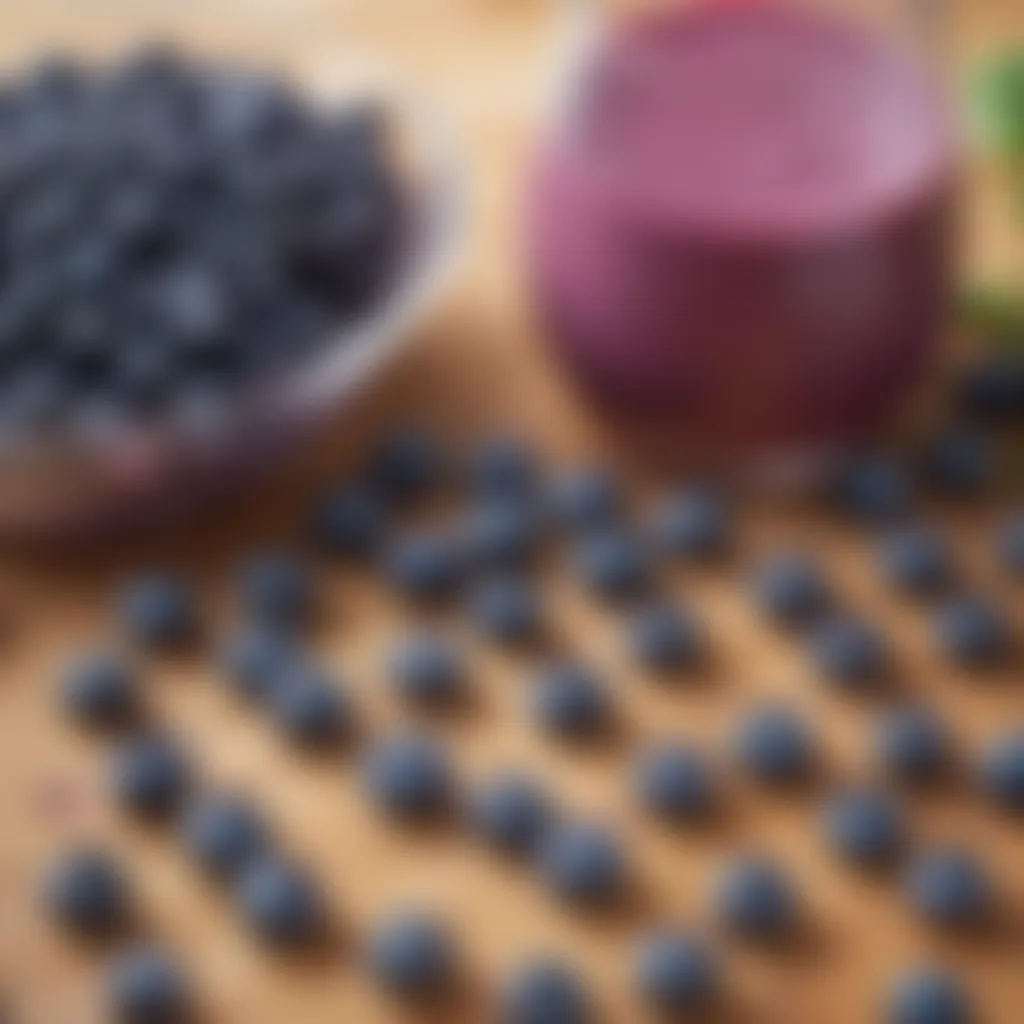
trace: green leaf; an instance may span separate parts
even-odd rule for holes
[[[1003,53],[983,66],[975,77],[971,91],[971,107],[976,125],[984,142],[996,152],[1015,163],[1021,162],[1017,169],[1019,173],[1024,173],[1024,45]]]
[[[1010,347],[1024,349],[1024,295],[1009,287],[988,284],[969,287],[960,298],[960,311],[965,324],[989,340]]]

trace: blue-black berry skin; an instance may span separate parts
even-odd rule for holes
[[[284,553],[268,553],[253,557],[241,568],[240,583],[244,607],[255,622],[285,630],[291,630],[308,624],[315,610],[315,593],[310,569],[301,559]]]
[[[666,1015],[671,1019],[680,1014],[707,1010],[716,1000],[720,989],[720,968],[716,957],[708,945],[692,935],[675,931],[655,933],[644,937],[640,943],[634,958],[635,986],[642,1001],[657,1014]]]
[[[524,775],[506,774],[487,781],[473,796],[470,807],[471,824],[476,832],[496,849],[513,854],[527,853],[535,848],[553,821],[554,814],[547,797],[538,785]]]
[[[179,966],[165,953],[152,947],[133,948],[119,954],[112,964],[108,982],[109,996],[113,1020],[118,1024],[184,1024],[191,1016],[191,1001],[186,980]]]
[[[578,574],[585,587],[594,595],[605,601],[618,602],[641,596],[648,589],[650,581],[650,567],[649,554],[641,538],[627,531],[618,529],[594,530],[579,542],[575,557]]]
[[[110,935],[125,924],[129,915],[130,895],[127,881],[119,865],[111,858],[98,850],[82,849],[63,854],[50,868],[45,879],[43,895],[49,913],[62,927],[80,936],[92,938]]]
[[[299,746],[314,749],[330,746],[347,732],[351,724],[351,711],[342,684],[319,670],[305,666],[299,666],[284,674],[271,689],[268,696],[268,707],[274,723],[287,739]]]
[[[172,813],[178,806],[185,795],[190,782],[188,765],[181,749],[169,739],[157,736],[132,739],[121,744],[114,752],[111,764],[111,782],[116,799],[127,811],[141,818],[163,818]]]
[[[500,1024],[594,1024],[595,1018],[591,1003],[584,986],[577,974],[558,961],[548,958],[537,958],[521,966],[507,984],[501,996],[498,1017]]]
[[[996,560],[1009,576],[1016,579],[1024,579],[1024,514],[1017,514],[1000,525],[996,534],[995,547]]]
[[[165,573],[154,573],[137,579],[126,585],[119,598],[120,613],[127,633],[144,646],[159,650],[176,649],[190,644],[197,638],[199,630],[199,618],[194,596],[187,582],[179,577]]]
[[[290,632],[273,627],[256,625],[245,628],[228,640],[220,656],[220,666],[233,688],[248,701],[261,702],[267,698],[274,686],[302,660],[301,652]]]
[[[621,896],[626,886],[628,873],[625,853],[614,835],[600,826],[585,824],[568,824],[557,827],[549,832],[539,848],[539,860],[541,873],[550,890],[567,903],[584,907],[609,905]]]
[[[799,913],[797,896],[788,878],[774,862],[764,857],[754,855],[738,859],[726,865],[718,881],[716,898],[719,915],[725,925],[737,934],[751,939],[766,940],[781,938],[792,931]]]
[[[1024,727],[999,736],[990,741],[982,756],[980,771],[980,777],[983,790],[994,804],[1016,815],[1024,815]]]
[[[392,584],[407,597],[414,601],[426,603],[442,601],[453,597],[463,581],[465,566],[464,550],[454,537],[443,531],[421,531],[406,534],[395,539],[385,553],[384,571]]]
[[[937,968],[924,966],[910,969],[899,975],[892,984],[885,1001],[885,1024],[970,1024],[975,1018],[968,993],[955,976]]]
[[[388,670],[398,694],[411,704],[425,708],[452,707],[466,695],[466,675],[460,654],[448,639],[436,633],[421,632],[405,639],[399,643],[388,659]]]
[[[827,585],[816,562],[809,557],[798,553],[788,553],[769,557],[757,567],[753,581],[753,594],[756,603],[768,621],[789,628],[804,627],[821,618],[829,609],[831,601]]]
[[[411,912],[391,918],[377,927],[370,939],[369,962],[374,976],[384,989],[399,996],[409,998],[436,996],[450,986],[456,973],[456,953],[453,941],[443,923],[432,915],[421,912]]]
[[[893,780],[912,785],[921,785],[935,782],[946,775],[952,763],[951,742],[945,725],[925,707],[908,707],[887,713],[878,723],[875,735],[876,752],[885,774]]]
[[[284,860],[268,857],[249,864],[238,877],[236,894],[240,912],[253,935],[268,944],[282,947],[306,945],[321,935],[326,924],[326,909],[321,895],[310,877],[296,866]]]
[[[948,603],[938,611],[934,624],[935,642],[939,649],[952,663],[965,668],[983,668],[995,666],[1003,661],[1009,652],[1011,641],[1009,626],[999,610],[982,599],[966,597]]]
[[[469,598],[469,608],[471,616],[482,633],[499,643],[512,646],[529,644],[540,637],[543,628],[541,600],[534,586],[527,580],[517,577],[503,576],[481,581],[472,591]]]
[[[715,810],[719,797],[717,779],[706,757],[689,746],[675,743],[663,743],[642,753],[635,768],[634,787],[641,804],[658,817],[669,822],[701,821]]]
[[[270,842],[268,830],[263,818],[251,804],[237,797],[222,796],[201,798],[187,808],[184,816],[183,831],[186,847],[199,866],[211,876],[222,879],[232,878],[248,865],[265,854]]]
[[[965,429],[951,429],[944,432],[927,445],[921,457],[922,474],[928,485],[937,493],[951,497],[968,497],[978,494],[990,481],[994,468],[990,450],[982,437]]]
[[[771,785],[793,785],[805,782],[817,768],[818,754],[813,736],[805,722],[797,713],[782,705],[769,705],[752,710],[741,723],[735,736],[735,750],[738,761],[754,778]]]
[[[953,561],[948,545],[940,535],[927,527],[906,527],[891,533],[882,540],[878,553],[879,570],[884,580],[899,593],[918,599],[925,599],[939,596],[950,587],[954,579]]]
[[[984,919],[991,907],[992,897],[991,883],[982,865],[967,851],[957,848],[942,848],[922,853],[910,866],[907,883],[910,901],[924,918],[936,924],[952,927],[965,927],[978,924]]]
[[[138,686],[134,670],[122,660],[111,655],[90,654],[71,662],[63,671],[60,683],[60,693],[62,704],[72,719],[90,728],[111,729],[126,725],[136,718],[139,710]]]
[[[388,739],[370,751],[365,768],[365,782],[371,797],[380,808],[394,818],[415,821],[437,817],[450,811],[455,794],[455,779],[447,758],[441,747],[430,739],[413,735]]]
[[[367,490],[342,486],[329,491],[317,500],[312,511],[309,529],[312,541],[317,549],[332,557],[346,559],[366,559],[375,551],[383,533],[385,515],[377,499]]]
[[[667,673],[701,666],[707,656],[708,641],[703,625],[690,610],[660,602],[637,609],[630,617],[627,624],[627,642],[634,659],[644,668],[657,673]]]
[[[827,840],[838,856],[853,864],[868,867],[890,864],[904,849],[906,842],[906,828],[901,811],[894,801],[883,793],[864,789],[858,789],[838,794],[829,800],[824,813],[824,829]]]
[[[850,459],[837,470],[831,488],[833,501],[841,511],[855,521],[875,525],[896,520],[907,512],[912,500],[912,487],[909,475],[901,465],[893,459],[880,454],[865,454]]]
[[[655,547],[660,552],[670,557],[688,561],[710,561],[721,557],[729,551],[732,528],[728,507],[722,496],[716,491],[706,488],[694,487],[672,493],[665,498],[655,510],[651,530]]]
[[[602,681],[586,667],[571,663],[553,665],[542,671],[533,683],[532,710],[534,719],[544,731],[559,738],[580,740],[594,738],[606,733],[612,723],[613,709],[610,696]]]
[[[486,439],[469,456],[467,471],[467,484],[472,493],[490,498],[529,498],[534,494],[540,479],[540,472],[534,453],[522,439],[510,436],[499,436]]]
[[[622,519],[624,500],[617,481],[609,472],[599,467],[582,467],[563,472],[552,480],[549,492],[549,504],[553,517],[566,528],[582,532],[610,529]]]
[[[461,526],[462,543],[469,563],[476,568],[505,570],[526,568],[538,553],[543,537],[543,524],[534,504],[521,498],[507,497],[489,499],[471,507],[466,514]]]
[[[965,369],[957,380],[954,395],[956,410],[969,422],[980,427],[997,427],[1021,422],[1024,417],[1024,364],[1016,353],[1001,353],[988,353]]]
[[[883,682],[888,668],[888,651],[882,635],[870,625],[851,616],[831,619],[813,632],[810,641],[812,660],[820,673],[827,681],[840,689],[854,691],[875,688]]]
[[[443,474],[443,459],[437,442],[428,432],[418,428],[404,428],[386,437],[379,443],[370,460],[369,476],[375,491],[390,503],[405,504],[422,497],[438,486]]]

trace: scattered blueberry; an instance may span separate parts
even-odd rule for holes
[[[298,664],[282,675],[268,692],[268,708],[275,724],[284,736],[299,746],[315,749],[329,746],[348,732],[352,724],[352,710],[343,684],[317,668]]]
[[[708,560],[721,557],[730,545],[731,526],[728,508],[720,494],[708,488],[692,488],[675,492],[666,497],[656,511],[652,526],[653,538],[657,549],[673,557],[689,560]]]
[[[899,781],[914,784],[933,782],[945,775],[952,760],[951,744],[946,729],[936,716],[925,708],[908,707],[890,712],[879,721],[875,741],[878,756],[887,774]]]
[[[529,502],[516,498],[491,499],[470,508],[461,527],[462,542],[469,561],[475,566],[484,568],[517,569],[525,567],[537,552],[542,538],[542,526],[535,508]]]
[[[60,684],[60,692],[63,705],[74,719],[92,728],[111,728],[125,725],[137,716],[139,708],[138,688],[134,670],[124,662],[110,655],[96,654],[77,659],[64,669]]]
[[[310,570],[300,559],[284,553],[269,553],[253,557],[242,567],[240,581],[244,606],[251,616],[259,623],[285,629],[290,629],[307,624],[314,612],[315,596]]]
[[[621,895],[627,882],[627,865],[625,855],[617,839],[602,827],[588,824],[567,824],[551,830],[541,843],[539,852],[540,870],[549,887],[560,897],[569,903],[585,906],[607,905]]]
[[[238,879],[237,898],[241,914],[255,935],[270,944],[281,946],[297,946],[309,943],[321,934],[326,924],[326,910],[321,895],[309,877],[291,863],[279,859],[264,858],[251,863],[243,870]]]
[[[807,625],[827,612],[831,602],[828,589],[817,564],[808,556],[796,552],[769,557],[757,567],[753,582],[753,590],[755,601],[767,618],[781,625],[795,627]]]
[[[888,652],[881,634],[868,624],[850,616],[829,620],[813,633],[810,641],[812,657],[820,673],[829,681],[844,689],[861,689],[879,684],[888,670]]]
[[[502,995],[499,1016],[500,1024],[592,1024],[594,1019],[589,999],[583,985],[577,975],[558,961],[546,958],[533,960],[521,967],[507,985]]]
[[[974,1018],[968,995],[957,979],[944,971],[929,967],[920,967],[906,971],[897,977],[889,992],[886,1004],[886,1021],[890,1024],[969,1024]]]
[[[899,807],[883,793],[862,789],[857,789],[841,793],[831,798],[825,809],[824,826],[827,840],[841,857],[858,865],[872,866],[890,863],[902,850],[905,844],[905,825]]]
[[[232,877],[266,852],[269,842],[268,830],[262,818],[251,804],[236,797],[220,796],[199,799],[186,809],[183,825],[184,840],[190,852],[202,868],[214,876],[222,878]]]
[[[129,913],[129,894],[127,882],[119,865],[102,852],[87,849],[73,851],[62,856],[50,869],[44,882],[44,899],[51,914],[61,925],[80,935],[91,937],[110,934],[125,924]]]
[[[449,707],[461,700],[466,694],[466,676],[460,655],[446,638],[436,633],[420,632],[401,641],[389,659],[389,673],[400,695],[415,705],[428,708]]]
[[[690,610],[662,602],[640,608],[632,614],[627,625],[628,644],[636,660],[647,669],[663,673],[693,667],[703,661],[707,654],[707,637],[702,624]]]
[[[1024,730],[1018,729],[996,737],[988,746],[983,755],[980,774],[984,790],[995,803],[1007,810],[1018,814],[1024,812]]]
[[[175,649],[193,642],[198,634],[199,622],[194,596],[186,581],[170,574],[160,573],[141,577],[128,584],[121,593],[119,600],[120,612],[128,633],[144,645],[156,649]]]
[[[181,1024],[190,1017],[190,998],[186,982],[178,965],[160,950],[142,947],[130,949],[118,955],[112,965],[109,980],[109,990],[113,1016],[118,1024]]]
[[[528,778],[514,774],[506,774],[493,779],[479,789],[472,800],[470,810],[472,823],[477,832],[498,849],[520,854],[534,848],[548,827],[553,817],[552,810],[542,790]]]
[[[949,496],[964,497],[976,494],[989,482],[993,472],[991,454],[983,439],[964,429],[949,429],[929,443],[922,455],[922,472],[927,483],[936,491]]]
[[[779,937],[790,931],[794,925],[798,914],[797,898],[788,878],[772,861],[760,856],[748,856],[728,863],[719,880],[716,896],[719,913],[725,924],[740,935],[757,939],[769,939]]]
[[[442,474],[442,461],[440,451],[434,438],[422,429],[407,428],[392,434],[381,441],[370,460],[370,478],[378,492],[389,501],[404,503],[421,497],[436,485]]]
[[[544,669],[535,681],[532,708],[534,717],[540,726],[549,733],[566,738],[590,739],[605,732],[611,724],[613,710],[609,694],[599,679],[584,667],[571,663],[563,663]]]
[[[337,487],[319,498],[312,511],[310,529],[312,541],[318,549],[334,557],[351,558],[366,558],[375,550],[381,535],[384,515],[375,497],[367,491],[349,487]]]
[[[554,517],[566,527],[579,530],[609,529],[620,521],[623,510],[623,499],[618,483],[610,473],[599,467],[583,467],[566,471],[552,480],[549,493],[549,504]]]
[[[581,540],[576,553],[577,570],[585,586],[594,594],[605,600],[618,601],[634,597],[644,592],[649,584],[650,568],[648,554],[640,538],[626,531],[617,529],[595,530]]]
[[[663,932],[650,935],[643,939],[636,954],[634,969],[637,989],[645,1004],[658,1013],[672,1015],[705,1010],[714,1002],[719,993],[720,983],[720,971],[717,959],[706,944],[693,936],[680,932]]]
[[[912,490],[909,478],[903,467],[892,458],[878,454],[863,454],[847,460],[837,471],[831,487],[832,497],[839,509],[855,520],[871,524],[890,522],[904,514],[911,504]]]
[[[267,697],[276,683],[301,661],[301,654],[291,634],[271,626],[250,626],[239,632],[227,642],[221,656],[222,669],[238,692],[247,699],[261,701]]]
[[[786,706],[770,705],[754,709],[740,723],[735,739],[736,755],[740,763],[757,779],[773,785],[789,785],[805,782],[817,767],[818,754],[813,737],[804,720]]]
[[[635,772],[635,788],[642,803],[658,816],[671,821],[684,821],[704,818],[714,809],[718,800],[718,789],[714,774],[706,758],[692,748],[680,744],[664,743],[644,752],[639,758]]]
[[[385,989],[403,997],[420,997],[437,995],[452,982],[456,969],[456,954],[452,940],[447,930],[441,922],[429,914],[417,912],[393,917],[377,927],[370,939],[369,960],[374,975]]]
[[[997,609],[982,599],[967,597],[952,601],[939,610],[935,624],[936,643],[941,651],[953,662],[964,667],[986,667],[1000,662],[1007,655],[1011,642],[1009,627]]]
[[[115,750],[111,765],[111,782],[118,801],[130,812],[144,818],[163,817],[175,810],[184,796],[189,784],[189,770],[181,750],[170,740],[157,736],[127,740]]]
[[[1024,364],[1017,354],[989,353],[965,369],[956,383],[955,396],[956,408],[966,419],[981,426],[1001,426],[1019,422],[1024,414]]]
[[[406,736],[385,741],[370,751],[366,767],[366,783],[373,798],[386,812],[398,818],[417,820],[434,817],[449,811],[454,796],[455,782],[453,774],[443,750],[431,740],[415,736]]]
[[[922,916],[937,923],[952,926],[964,926],[978,923],[985,916],[991,905],[992,895],[990,882],[983,868],[971,854],[958,848],[941,848],[924,853],[911,865],[908,877],[909,897]]]
[[[527,581],[517,577],[503,576],[485,580],[475,587],[470,596],[470,612],[477,625],[490,638],[511,645],[528,643],[539,637],[542,631],[542,615],[539,598],[534,587]]]
[[[927,527],[911,526],[893,532],[882,541],[879,551],[879,565],[882,576],[890,585],[903,594],[919,598],[932,597],[947,589],[953,581],[954,573],[951,553],[943,538]]]
[[[426,602],[450,598],[461,585],[464,569],[462,549],[451,535],[438,531],[421,531],[400,536],[391,545],[385,554],[385,570],[392,583],[411,599]]]
[[[486,439],[470,455],[467,472],[469,488],[475,493],[493,498],[528,497],[534,493],[540,476],[533,452],[521,439],[507,436]]]
[[[1024,514],[1016,514],[1000,526],[996,539],[996,555],[999,562],[1011,576],[1019,579],[1024,578]]]

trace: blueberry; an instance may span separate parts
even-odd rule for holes
[[[156,649],[175,649],[190,643],[196,638],[200,625],[194,597],[187,582],[180,578],[166,573],[155,573],[137,579],[128,584],[122,592],[119,601],[121,615],[128,633],[144,645]]]
[[[392,434],[381,441],[371,457],[369,473],[371,481],[382,496],[393,502],[404,503],[421,497],[437,483],[441,474],[442,465],[441,454],[433,437],[420,428],[406,428]]]
[[[44,899],[51,914],[62,926],[82,936],[95,937],[109,934],[123,926],[128,918],[130,900],[127,882],[118,864],[102,852],[85,849],[66,853],[49,869],[44,886]]]
[[[839,855],[850,862],[867,866],[890,863],[905,845],[905,826],[899,808],[882,793],[860,789],[842,793],[832,798],[825,809],[824,826],[827,839]]]
[[[940,593],[952,584],[954,576],[952,558],[947,545],[939,535],[926,527],[906,527],[891,534],[884,539],[879,550],[879,563],[881,575],[893,587],[902,593],[915,597],[927,598]]]
[[[399,694],[413,704],[423,707],[449,707],[461,700],[466,694],[466,676],[460,656],[453,646],[443,637],[435,633],[422,632],[406,639],[400,643],[389,659],[389,672]]]
[[[890,1024],[969,1024],[974,1018],[968,995],[955,977],[936,968],[919,967],[904,972],[895,979],[886,1001],[886,1021]]]
[[[470,808],[472,823],[476,831],[495,847],[513,853],[520,853],[534,848],[550,824],[553,816],[547,799],[541,789],[526,777],[514,774],[506,774],[491,780],[473,796]]]
[[[269,709],[275,724],[288,739],[298,745],[309,748],[320,748],[332,744],[347,730],[351,723],[351,711],[342,686],[319,670],[306,666],[295,666],[281,676],[271,688],[268,695]]]
[[[469,560],[475,566],[486,568],[513,569],[525,567],[537,552],[542,533],[536,509],[520,499],[503,498],[499,500],[492,499],[471,509],[462,526],[463,543]]]
[[[403,997],[420,997],[437,995],[452,982],[456,968],[456,954],[452,940],[443,924],[432,916],[421,912],[413,912],[391,918],[376,928],[370,940],[369,959],[374,976],[385,989]]]
[[[707,945],[693,936],[679,932],[663,932],[650,935],[643,939],[636,954],[634,969],[636,986],[643,1001],[657,1013],[672,1015],[703,1010],[715,1001],[720,985],[720,971],[717,959]]]
[[[765,616],[775,623],[789,627],[805,626],[822,617],[831,603],[829,591],[818,566],[810,557],[797,553],[786,553],[768,558],[757,567],[753,582],[754,599]]]
[[[220,796],[200,799],[186,809],[183,825],[184,839],[187,847],[200,866],[211,875],[221,878],[232,877],[267,851],[269,844],[268,830],[262,818],[251,804],[236,797]]]
[[[599,679],[582,666],[566,663],[553,666],[541,672],[534,684],[532,707],[534,719],[546,732],[566,738],[579,739],[589,738],[602,734],[610,727],[613,711],[610,697]]]
[[[139,709],[138,685],[134,671],[121,660],[109,655],[91,654],[74,661],[63,672],[60,684],[61,699],[65,708],[74,719],[91,728],[109,728],[123,726],[136,717]]]
[[[505,576],[482,581],[470,594],[470,612],[477,625],[490,638],[508,644],[528,643],[540,635],[542,627],[542,617],[539,598],[531,584],[520,578]]]
[[[781,705],[769,705],[751,711],[740,724],[735,739],[736,756],[740,763],[756,778],[766,783],[776,785],[789,785],[805,782],[817,766],[818,754],[812,735],[804,721],[791,710]]]
[[[997,558],[1002,567],[1013,577],[1020,579],[1024,578],[1024,514],[1016,514],[1002,524],[997,533],[995,545]]]
[[[917,784],[935,781],[946,773],[952,759],[948,735],[943,725],[931,712],[924,708],[907,707],[890,712],[879,721],[875,741],[878,756],[887,774],[900,781]]]
[[[673,557],[689,560],[708,560],[721,557],[729,547],[731,526],[728,509],[721,495],[711,489],[693,488],[675,492],[669,495],[656,510],[652,526],[652,534],[658,550]]]
[[[471,454],[467,471],[469,488],[475,493],[492,497],[525,497],[534,493],[539,477],[539,471],[532,451],[520,438],[501,436],[488,439],[478,446]]]
[[[190,1017],[190,997],[185,979],[178,965],[159,949],[141,947],[130,949],[118,955],[111,968],[109,979],[109,990],[113,1016],[118,1024],[181,1024]]]
[[[609,529],[620,521],[623,510],[623,499],[617,480],[601,467],[581,467],[563,473],[553,480],[550,487],[549,502],[554,517],[568,528],[588,531],[594,529]]]
[[[602,827],[588,824],[568,824],[554,828],[542,841],[539,851],[539,862],[542,876],[553,892],[568,903],[584,906],[598,906],[607,905],[619,897],[625,889],[628,874],[625,854],[616,838]]]
[[[706,659],[707,641],[703,626],[690,610],[659,602],[639,609],[631,616],[627,625],[628,646],[637,662],[647,669],[657,672],[668,672],[693,667]]]
[[[952,601],[939,610],[935,623],[936,642],[940,650],[954,663],[964,667],[987,667],[1002,661],[1008,652],[1011,642],[1009,627],[997,609],[980,598],[965,597]]]
[[[889,522],[901,516],[908,510],[912,496],[911,483],[904,469],[894,460],[883,455],[870,453],[850,458],[837,471],[831,487],[833,500],[841,511],[857,521],[873,524]]]
[[[910,867],[908,878],[909,897],[919,912],[926,918],[936,923],[951,926],[965,926],[979,923],[990,908],[992,900],[991,884],[983,868],[969,852],[955,848],[942,848],[923,853]]]
[[[385,570],[388,577],[406,596],[416,601],[427,602],[449,599],[461,585],[463,574],[463,553],[453,537],[443,532],[416,532],[400,537],[392,543],[385,555]]]
[[[544,958],[533,960],[520,967],[502,993],[499,1017],[501,1024],[592,1024],[594,1018],[589,1000],[584,987],[576,974],[558,961]]]
[[[366,766],[366,783],[373,798],[381,808],[394,817],[415,820],[435,817],[449,810],[454,797],[455,780],[447,759],[441,748],[429,739],[413,736],[405,736],[384,741],[370,752]]]
[[[940,493],[955,497],[966,497],[976,494],[987,485],[993,474],[991,455],[984,441],[979,437],[964,429],[951,429],[945,431],[927,445],[921,459],[923,476],[931,488]]]
[[[242,696],[254,700],[262,700],[267,697],[276,683],[301,661],[301,655],[294,641],[288,634],[269,626],[256,626],[243,629],[228,641],[221,656],[221,666],[233,685]]]
[[[301,560],[283,553],[267,553],[252,558],[241,568],[240,583],[244,607],[258,623],[289,629],[306,624],[311,618],[315,609],[315,595],[310,570]]]
[[[635,769],[635,788],[642,803],[657,816],[672,821],[684,821],[704,818],[714,809],[718,800],[718,788],[714,774],[705,757],[692,748],[681,744],[663,743],[641,754]]]
[[[129,740],[118,747],[113,756],[111,767],[111,782],[118,801],[130,812],[144,818],[165,817],[176,808],[185,794],[189,781],[188,767],[180,749],[168,739],[156,736]]]
[[[735,860],[727,864],[719,880],[716,896],[719,913],[723,921],[730,929],[743,936],[756,939],[773,939],[784,935],[794,927],[798,912],[797,897],[786,875],[771,860],[755,855]]]
[[[382,532],[383,512],[374,496],[370,492],[349,487],[339,487],[322,496],[313,507],[310,525],[311,538],[318,549],[332,556],[350,558],[366,558],[375,550]]]
[[[577,572],[588,590],[604,600],[619,601],[638,596],[647,589],[650,573],[648,554],[639,538],[625,531],[614,529],[594,530],[580,541],[576,556]]]
[[[270,858],[264,858],[249,864],[238,877],[237,898],[241,915],[255,936],[268,943],[277,946],[299,946],[307,944],[321,935],[326,924],[326,910],[321,894],[307,875],[294,865],[286,861]]]
[[[982,786],[993,802],[1007,810],[1018,814],[1024,812],[1024,730],[1019,729],[999,736],[990,742],[983,756],[980,771]]]
[[[810,640],[812,657],[820,673],[829,681],[844,689],[857,690],[877,685],[884,677],[888,667],[888,652],[881,634],[869,625],[850,616],[829,620],[814,632]]]

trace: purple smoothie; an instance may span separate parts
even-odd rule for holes
[[[904,55],[860,29],[793,6],[767,3],[660,12],[620,28],[593,58],[570,118],[543,142],[530,195],[529,238],[536,295],[553,342],[572,368],[608,406],[643,421],[670,425],[683,446],[714,452],[788,443],[815,444],[852,435],[874,424],[920,375],[933,351],[949,291],[955,160],[948,119],[928,79]]]

